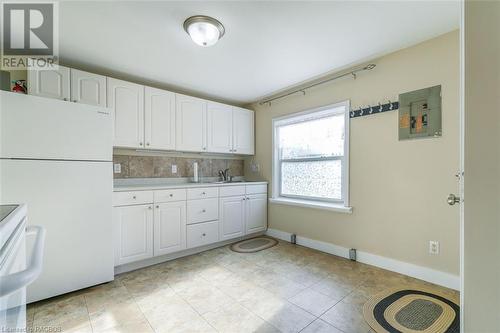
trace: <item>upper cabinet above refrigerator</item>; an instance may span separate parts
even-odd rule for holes
[[[59,65],[57,70],[51,69],[52,70],[42,69],[29,69],[27,77],[28,81],[28,94],[33,95],[57,99],[68,101],[70,97],[70,69]]]
[[[113,115],[113,147],[120,148],[225,154],[254,155],[254,111],[190,96],[112,78],[59,65],[57,70],[28,69],[28,94],[84,104],[110,108]]]

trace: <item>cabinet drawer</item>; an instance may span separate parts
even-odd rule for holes
[[[187,189],[187,199],[196,199],[213,198],[218,197],[218,188],[216,187],[208,187],[206,188],[193,188]]]
[[[169,202],[186,200],[186,190],[184,189],[172,189],[170,190],[160,190],[154,191],[154,199],[155,203]]]
[[[153,203],[153,191],[132,191],[128,192],[113,192],[113,206],[120,206],[140,204],[144,204]]]
[[[267,193],[267,184],[258,184],[254,185],[246,185],[246,194],[254,194]]]
[[[191,200],[187,200],[187,224],[191,224],[209,221],[218,220],[218,198],[209,198],[211,199]]]
[[[197,224],[187,226],[187,247],[190,248],[201,246],[217,242],[219,238],[218,233],[218,221],[211,221],[213,222],[208,222]]]
[[[219,188],[219,191],[220,197],[236,196],[240,196],[245,194],[245,185],[240,185],[242,186],[224,186]]]

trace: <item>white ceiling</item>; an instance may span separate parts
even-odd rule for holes
[[[117,77],[155,85],[173,90],[240,104],[255,101],[267,95],[300,82],[355,63],[400,49],[458,28],[459,22],[459,3],[454,1],[325,1],[321,2],[303,1],[230,1],[213,2],[205,1],[109,1],[69,1],[60,3],[60,55],[63,63]],[[226,35],[213,47],[203,48],[194,44],[181,26],[186,17],[198,14],[208,15],[220,20],[226,28]]]

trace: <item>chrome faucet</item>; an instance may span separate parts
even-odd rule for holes
[[[231,181],[232,177],[232,176],[229,175],[230,171],[229,169],[225,169],[223,172],[223,170],[219,170],[218,172],[219,176],[220,177],[222,181]]]

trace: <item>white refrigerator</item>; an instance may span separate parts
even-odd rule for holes
[[[27,203],[28,225],[40,225],[46,229],[46,238],[42,272],[39,278],[27,288],[27,301],[32,302],[112,280],[114,276],[113,263],[112,226],[112,116],[109,109],[64,101],[0,91],[0,204]]]

